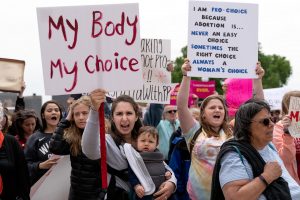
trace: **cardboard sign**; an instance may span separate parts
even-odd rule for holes
[[[172,87],[171,80],[171,72],[166,70],[167,64],[170,59],[171,53],[171,44],[170,40],[156,39],[141,39],[141,55],[143,75],[143,84],[141,89],[133,90],[127,90],[114,92],[110,92],[107,96],[115,98],[123,94],[131,96],[136,102],[143,103],[150,103],[169,104],[170,100]]]
[[[291,124],[288,129],[291,135],[296,138],[300,138],[300,99],[299,97],[295,97],[291,96],[290,99],[289,111],[289,115],[291,119]]]
[[[171,41],[169,40],[157,39],[142,39],[141,42],[141,58],[143,69],[143,77],[144,83],[170,84],[171,82],[171,73],[166,70],[167,64],[170,59],[171,53]]]
[[[13,92],[17,92],[21,91],[21,89],[23,81],[25,64],[25,61],[12,59],[0,58],[0,69],[1,73],[0,80],[0,91]]]
[[[254,4],[231,3],[221,2],[189,1],[189,16],[188,39],[188,55],[192,68],[191,72],[188,73],[189,76],[221,78],[256,78],[255,69],[258,58],[258,5]]]
[[[76,6],[64,7],[53,7],[37,8],[38,23],[40,40],[41,51],[45,89],[47,95],[53,95],[77,93],[86,93],[98,88],[103,88],[109,91],[118,91],[128,89],[138,89],[142,87],[141,53],[140,46],[139,21],[138,4],[117,4],[113,5]]]
[[[168,104],[170,103],[170,99],[173,86],[173,84],[168,84],[160,85],[158,84],[144,83],[142,89],[136,90],[130,90],[115,92],[110,92],[106,95],[111,98],[116,98],[121,95],[128,95],[132,97],[136,102],[145,103],[151,103]]]

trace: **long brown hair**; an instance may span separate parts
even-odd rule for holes
[[[223,122],[221,126],[221,130],[222,128],[227,137],[228,138],[232,136],[232,132],[229,127],[228,124],[228,111],[224,98],[220,95],[210,95],[203,100],[200,107],[200,123],[203,130],[207,133],[208,137],[220,135],[218,133],[212,129],[211,125],[207,123],[204,117],[204,111],[206,107],[210,101],[215,99],[220,100],[224,108],[225,113]]]
[[[113,117],[114,112],[117,106],[120,102],[126,102],[132,105],[133,108],[135,113],[138,118],[139,119],[135,122],[133,130],[131,132],[131,138],[134,140],[138,139],[137,138],[138,132],[140,128],[141,126],[142,128],[142,123],[139,117],[139,107],[137,103],[131,97],[127,95],[122,95],[118,97],[113,101],[111,111],[111,116]],[[121,143],[125,142],[125,140],[122,136],[117,129],[115,124],[113,120],[111,122],[111,135],[117,144],[121,144]]]
[[[75,123],[73,116],[72,114],[72,120],[70,121],[71,125],[68,129],[65,130],[64,135],[64,139],[69,143],[70,147],[70,151],[71,155],[76,156],[80,154],[81,150],[81,142],[83,131],[83,129],[78,128]],[[88,111],[90,109],[91,105],[91,100],[89,96],[83,96],[79,98],[79,99],[72,103],[71,107],[69,111],[73,113],[75,107],[79,105],[80,104],[86,105],[88,107]]]

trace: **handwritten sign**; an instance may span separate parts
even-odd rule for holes
[[[291,96],[290,99],[289,111],[289,115],[291,119],[291,124],[288,129],[291,135],[296,138],[300,138],[300,99],[299,97],[295,97]]]
[[[138,90],[130,90],[115,92],[108,92],[107,96],[112,98],[116,98],[121,95],[128,95],[132,97],[136,102],[147,103],[169,104],[170,100],[170,97],[173,86],[173,84],[167,84],[161,85],[157,84],[145,83],[146,84],[142,84],[143,88]]]
[[[155,39],[141,39],[141,58],[143,69],[143,79],[145,83],[171,84],[171,73],[166,70],[167,64],[170,59],[171,53],[171,41],[169,40]]]
[[[141,52],[140,47],[139,24],[138,4],[117,4],[115,5],[77,6],[65,7],[55,7],[37,8],[38,22],[45,87],[46,94],[53,95],[75,93],[84,93],[100,87],[110,91],[118,91],[128,89],[138,89],[142,87]]]
[[[0,69],[1,73],[0,80],[0,91],[19,92],[21,89],[23,81],[25,64],[25,61],[12,59],[0,58]]]
[[[219,2],[191,1],[189,3],[189,16],[188,39],[188,57],[190,60],[192,66],[192,70],[187,74],[190,76],[224,78],[254,78],[258,76],[255,73],[255,68],[258,58],[258,5],[254,4],[231,3]]]
[[[227,87],[226,92],[226,104],[227,102],[229,116],[234,116],[237,110],[240,106],[242,104],[246,101],[252,98],[252,87],[253,89],[252,83],[252,79],[226,79],[224,85],[225,83]]]
[[[170,103],[170,99],[172,87],[171,80],[171,73],[166,70],[167,64],[170,59],[171,53],[171,44],[170,40],[156,39],[141,39],[141,55],[143,75],[143,80],[142,89],[134,90],[130,90],[114,92],[110,92],[108,95],[109,97],[114,98],[118,97],[119,95],[126,94],[132,97],[136,102],[145,103],[153,103],[168,104]]]
[[[271,108],[271,110],[281,110],[281,104],[283,96],[287,91],[287,89],[282,87],[283,88],[278,88],[264,89],[264,97],[265,99],[269,104]]]

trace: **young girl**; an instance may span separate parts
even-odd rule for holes
[[[84,128],[85,128],[88,115],[90,111],[91,101],[88,96],[82,96],[71,104],[68,115],[67,115],[66,119],[62,119],[58,125],[54,133],[50,142],[50,151],[55,154],[60,155],[66,155],[70,154],[71,167],[72,166],[70,179],[71,185],[69,195],[69,200],[82,200],[86,199],[93,200],[99,200],[101,195],[101,187],[100,160],[92,160],[87,158],[81,149],[81,140]]]
[[[155,190],[157,190],[162,183],[166,180],[170,179],[172,175],[170,171],[166,171],[165,167],[164,158],[163,154],[159,152],[157,148],[158,144],[158,140],[159,138],[157,130],[153,127],[149,126],[140,127],[135,145],[137,150],[140,154],[144,161],[146,167],[155,185]],[[149,200],[153,200],[153,195],[149,195],[145,196],[145,191],[138,178],[134,173],[131,167],[129,167],[129,181],[135,191],[137,196],[136,199]]]
[[[42,106],[41,111],[42,126],[41,130],[37,131],[28,138],[25,149],[25,156],[27,161],[32,185],[42,177],[52,166],[56,164],[59,158],[55,157],[56,158],[52,157],[51,158],[52,154],[49,150],[49,146],[50,140],[55,129],[62,117],[62,109],[59,104],[55,101],[46,101]]]

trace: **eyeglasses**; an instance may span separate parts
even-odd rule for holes
[[[166,112],[170,114],[172,113],[176,113],[178,111],[176,110],[170,110]]]
[[[257,122],[263,124],[265,126],[269,126],[272,121],[270,118],[264,118],[264,119],[257,121],[253,120],[252,122]]]

